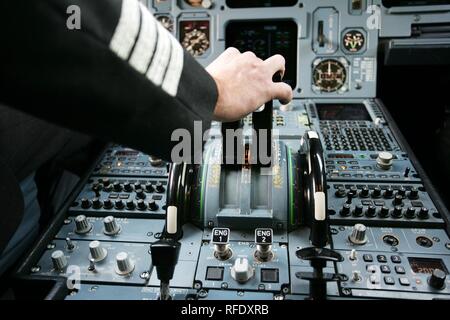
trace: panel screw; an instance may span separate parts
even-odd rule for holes
[[[140,278],[147,280],[150,278],[150,273],[147,271],[145,271],[140,274]]]
[[[38,266],[33,266],[30,271],[32,272],[30,273],[36,273],[40,271],[41,269],[41,267],[37,265]]]

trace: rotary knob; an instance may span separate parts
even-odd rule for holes
[[[98,209],[102,208],[103,205],[101,200],[100,199],[96,197],[97,198],[92,199],[92,206],[94,209]]]
[[[154,192],[154,188],[152,183],[151,182],[147,182],[145,185],[145,191],[150,193],[153,192]]]
[[[95,240],[96,241],[91,241],[89,244],[89,249],[90,253],[89,257],[90,261],[91,259],[95,262],[98,262],[104,260],[107,255],[107,251],[106,249],[102,247],[101,243],[99,241]]]
[[[159,193],[163,193],[165,190],[165,189],[161,182],[157,182],[155,186],[156,187],[156,191]]]
[[[412,200],[415,200],[419,198],[419,190],[417,188],[413,187],[410,191],[408,195],[408,198]]]
[[[384,191],[384,198],[388,199],[393,198],[394,192],[394,190],[390,187],[388,188]]]
[[[55,250],[51,255],[51,259],[55,270],[61,271],[65,270],[64,269],[67,265],[67,260],[65,256],[64,255],[63,251],[59,250]]]
[[[355,186],[351,186],[353,187],[350,187],[349,193],[349,195],[350,193],[353,198],[357,197],[357,188]]]
[[[395,197],[393,202],[394,206],[401,206],[403,203],[403,198],[402,196],[397,194]]]
[[[134,269],[134,263],[131,261],[126,252],[119,252],[116,256],[116,273],[117,273],[121,275],[127,275],[131,273]]]
[[[403,198],[405,197],[406,193],[406,189],[403,187],[401,187],[397,192],[396,194],[402,197]]]
[[[428,280],[429,285],[433,288],[439,290],[441,290],[445,288],[446,273],[443,271],[439,269],[434,269],[431,275]]]
[[[385,206],[384,206],[380,209],[380,213],[379,214],[381,218],[387,218],[389,215],[389,208]]]
[[[132,185],[134,186],[134,190],[137,191],[138,189],[142,189],[142,187],[141,183],[137,182],[136,182]]]
[[[113,216],[108,216],[103,219],[104,229],[104,233],[107,235],[115,235],[119,233],[121,229],[121,226],[118,224]]]
[[[402,209],[400,206],[395,206],[393,211],[392,213],[392,217],[396,218],[397,219],[401,218],[403,216]]]
[[[84,234],[89,232],[92,228],[92,226],[87,219],[85,215],[78,215],[75,219],[75,232],[79,234]]]
[[[379,198],[381,195],[381,189],[379,187],[375,187],[372,192],[372,197],[375,198]]]
[[[370,205],[367,210],[366,215],[368,217],[375,217],[376,215],[376,206],[372,205]]]
[[[154,201],[156,200],[151,199],[153,200],[149,200],[148,202],[148,206],[151,211],[155,211],[158,210],[158,206],[156,202]]]
[[[369,188],[366,186],[364,186],[361,191],[360,193],[360,197],[365,198],[369,197]]]
[[[392,167],[393,161],[393,155],[389,152],[380,152],[376,160],[377,164],[380,168],[384,170],[388,170]]]
[[[336,197],[341,198],[342,198],[346,197],[346,193],[345,188],[341,187],[339,187],[336,191],[335,193]]]
[[[361,217],[363,214],[363,206],[361,205],[356,205],[354,212],[353,211],[354,216],[359,217]]]
[[[136,198],[139,199],[145,199],[146,197],[146,195],[142,189],[136,189]]]
[[[347,204],[344,204],[340,212],[340,215],[344,217],[346,217],[350,215],[351,206],[350,205],[346,203]]]
[[[130,183],[129,182],[125,182],[123,185],[123,187],[126,192],[130,192],[134,190],[133,189]]]
[[[120,200],[116,200],[115,202],[115,206],[117,210],[118,209],[120,210],[124,208],[124,206],[125,206],[123,201],[119,199]]]
[[[244,283],[248,281],[249,279],[253,277],[254,273],[254,269],[253,268],[249,263],[248,259],[244,257],[241,257],[236,259],[234,264],[232,268],[231,269],[231,275],[233,279],[240,283]]]
[[[150,156],[149,159],[149,161],[152,166],[157,167],[162,166],[163,162],[161,159],[154,156]]]
[[[144,200],[141,199],[137,201],[137,206],[138,210],[139,210],[143,211],[147,209],[147,205],[145,204]]]
[[[429,218],[429,212],[428,208],[424,207],[422,207],[419,212],[418,215],[418,216],[420,219],[424,219],[424,220]]]
[[[355,224],[352,231],[351,235],[349,235],[349,239],[353,244],[360,245],[365,244],[367,241],[366,230],[366,226],[362,224]]]
[[[135,204],[133,200],[127,200],[126,205],[126,209],[129,210],[134,210],[135,208]]]
[[[122,191],[122,186],[119,181],[115,181],[113,184],[113,187],[114,191],[118,192]]]
[[[103,186],[107,187],[108,186],[110,185],[110,181],[109,178],[103,178],[99,179],[99,182],[103,184]]]
[[[83,209],[87,209],[91,207],[91,202],[90,200],[86,198],[82,198],[81,201],[81,206]]]
[[[106,199],[103,204],[104,208],[107,209],[111,209],[113,206],[113,204],[111,200],[110,199]]]
[[[409,207],[406,211],[405,216],[409,219],[414,219],[416,216],[416,211],[414,207]]]

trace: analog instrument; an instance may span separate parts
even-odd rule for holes
[[[347,73],[346,68],[342,62],[337,60],[331,59],[327,59],[321,61],[316,64],[313,71],[313,82],[316,90],[323,92],[334,92],[339,90],[343,90],[346,82],[347,77]]]
[[[182,21],[181,25],[181,29],[180,40],[183,46],[189,53],[195,57],[202,56],[208,50],[210,45],[209,36],[209,21]]]
[[[365,37],[363,33],[357,30],[350,30],[346,32],[345,31],[343,38],[343,48],[350,53],[356,53],[362,50],[364,46],[365,42]]]

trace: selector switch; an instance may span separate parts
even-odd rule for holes
[[[253,277],[254,273],[254,269],[253,268],[249,263],[248,259],[244,257],[240,257],[235,260],[235,262],[231,270],[231,275],[233,279],[240,283],[244,283],[246,282]]]
[[[396,206],[393,211],[392,213],[392,217],[398,219],[402,217],[403,215],[402,211],[402,207],[398,206]]]
[[[89,259],[95,261],[93,262],[98,262],[104,260],[107,255],[107,251],[106,249],[102,247],[101,243],[99,241],[95,240],[96,241],[91,241],[89,244],[89,250],[90,252]]]
[[[228,228],[213,228],[212,233],[212,242],[214,245],[214,255],[217,259],[221,260],[225,260],[229,259],[232,255],[232,251],[229,247],[229,243],[230,231]]]
[[[98,199],[97,197],[93,199],[92,202],[92,206],[94,209],[98,209],[102,208],[103,205],[99,198]]]
[[[355,224],[352,231],[351,235],[349,235],[349,239],[351,243],[358,245],[362,245],[366,243],[367,242],[366,229],[367,229],[365,225],[361,224]]]
[[[350,216],[351,212],[351,208],[350,204],[345,203],[342,208],[340,212],[340,215],[344,217]]]
[[[148,206],[151,211],[155,211],[158,210],[159,207],[158,206],[156,202],[154,202],[156,201],[152,199],[148,201]]]
[[[129,275],[134,269],[134,263],[131,261],[126,252],[119,252],[116,256],[116,273],[120,275]]]
[[[87,209],[91,207],[91,201],[89,199],[85,198],[84,198],[82,199],[81,200],[81,206],[83,209]]]
[[[419,190],[415,187],[413,187],[410,191],[408,195],[408,198],[412,200],[415,200],[419,198]]]
[[[416,211],[414,207],[409,207],[406,212],[405,214],[406,218],[410,219],[414,219],[416,216]]]
[[[380,213],[379,214],[381,218],[385,218],[389,217],[389,208],[385,206],[384,206],[380,209]]]
[[[383,198],[389,199],[393,198],[394,194],[394,190],[390,187],[386,189],[383,196],[385,197]]]
[[[111,200],[110,199],[106,199],[103,204],[103,206],[105,209],[109,209],[113,208],[113,204]]]
[[[388,170],[391,169],[393,162],[393,155],[389,152],[380,152],[376,160],[378,167],[384,170]]]
[[[255,241],[256,247],[255,258],[260,261],[264,262],[269,261],[273,258],[272,246],[273,240],[273,230],[270,228],[259,228],[255,230]]]
[[[79,234],[83,234],[87,233],[92,229],[92,225],[87,219],[85,215],[79,215],[74,219],[75,221],[75,232]]]
[[[151,182],[147,182],[145,185],[145,191],[149,193],[154,192],[154,188],[152,183]]]
[[[161,182],[157,182],[155,186],[156,190],[158,193],[162,193],[165,192],[165,189]]]
[[[431,287],[438,290],[441,290],[445,288],[446,273],[443,271],[439,269],[434,269],[431,275],[428,279],[428,282]]]
[[[361,191],[359,195],[360,195],[361,198],[365,198],[369,197],[370,194],[369,189],[367,186],[364,186]]]
[[[375,217],[377,213],[376,212],[376,206],[372,205],[370,205],[367,210],[366,215],[368,217]]]
[[[354,212],[353,211],[354,216],[359,217],[363,216],[364,212],[363,214],[363,206],[361,205],[356,205]]]
[[[134,190],[133,189],[130,183],[129,182],[125,182],[123,186],[123,187],[126,192],[130,192]]]
[[[346,192],[344,187],[339,187],[336,191],[335,193],[336,197],[341,198],[347,197],[346,196]]]
[[[115,218],[112,216],[108,216],[103,219],[104,229],[103,233],[104,232],[107,235],[115,235],[119,233],[121,229],[121,226],[117,224]]]
[[[138,210],[145,211],[147,208],[147,206],[143,199],[139,199],[137,202],[137,206]]]
[[[67,260],[62,250],[56,250],[51,254],[51,258],[53,265],[54,269],[58,271],[63,271],[64,269],[67,265]]]
[[[428,208],[424,207],[422,207],[419,212],[418,215],[419,218],[424,220],[429,218],[429,212]]]
[[[375,198],[380,198],[381,196],[381,189],[379,187],[375,187],[372,192],[372,197]]]

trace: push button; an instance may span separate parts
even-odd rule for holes
[[[385,276],[384,279],[385,284],[388,285],[394,285],[395,283],[395,281],[393,277],[389,276]]]
[[[391,255],[391,261],[394,263],[401,263],[401,257],[397,255],[393,255],[392,257]]]
[[[364,254],[363,256],[363,260],[366,262],[373,262],[373,256],[370,254]]]
[[[395,266],[395,270],[397,274],[404,274],[406,273],[405,269],[401,266]]]
[[[381,265],[380,268],[381,272],[387,274],[391,273],[390,267],[387,265]]]
[[[408,278],[403,277],[399,279],[400,284],[403,286],[409,286],[410,284],[410,282]]]
[[[377,258],[378,262],[382,263],[386,263],[387,261],[387,259],[385,255],[377,255]]]
[[[208,267],[207,269],[206,276],[206,280],[222,281],[223,279],[224,271],[224,267]]]
[[[278,283],[279,281],[279,270],[277,269],[261,269],[261,282],[272,283]]]

